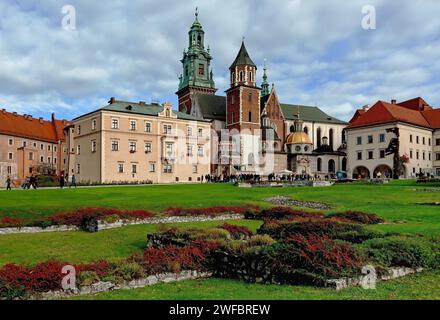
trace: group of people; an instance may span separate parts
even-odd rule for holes
[[[76,181],[76,176],[73,174],[69,182],[69,175],[65,175],[65,177],[62,173],[59,178],[59,186],[62,190],[65,187],[69,187],[69,188],[73,187],[77,188]]]
[[[37,188],[38,190],[38,181],[37,176],[33,175],[26,177],[26,178],[23,184],[22,183],[22,188],[26,190],[29,190],[31,187],[36,190]]]

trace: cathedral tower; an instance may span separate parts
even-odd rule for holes
[[[205,44],[204,39],[205,33],[198,19],[198,13],[196,9],[195,19],[189,33],[188,51],[184,50],[182,59],[183,71],[179,78],[179,88],[177,92],[178,97],[179,111],[191,113],[193,95],[196,93],[200,93],[214,95],[217,90],[213,78],[213,73],[210,64],[212,59],[209,47],[205,50]]]

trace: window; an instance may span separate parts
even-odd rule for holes
[[[166,173],[172,173],[172,165],[168,164],[165,164],[163,168],[163,172]]]
[[[381,134],[380,133],[379,138],[380,143],[384,143],[385,141],[385,134]]]
[[[43,163],[44,161],[44,157],[42,156],[40,156],[40,162]]]
[[[24,148],[25,147],[27,146],[27,142],[25,141],[24,140],[22,144]]]
[[[58,151],[57,150],[57,146],[54,146],[54,152]]]
[[[425,145],[426,143],[426,139],[424,136],[422,139],[422,144]]]
[[[424,150],[422,154],[422,159],[425,160],[426,160],[426,154]]]
[[[129,145],[129,149],[130,153],[135,153],[137,149],[137,147],[136,142],[130,142]]]
[[[252,82],[253,82],[253,73],[251,70],[249,73],[249,81]]]
[[[436,146],[440,146],[440,139],[436,139]]]
[[[118,173],[124,173],[124,164],[123,163],[119,163],[118,166]]]
[[[79,124],[77,127],[77,135],[80,135],[81,133],[81,127]]]
[[[357,137],[357,145],[362,145],[362,137]]]
[[[13,139],[9,139],[8,143],[10,147],[11,146],[13,145]]]
[[[137,124],[136,121],[132,120],[130,122],[130,131],[136,131]]]
[[[77,164],[77,174],[80,174],[80,170],[81,168],[80,164]]]
[[[239,81],[242,82],[243,82],[243,71],[240,71],[239,74]]]
[[[192,157],[193,155],[192,150],[193,152],[193,148],[192,145],[187,145],[187,155],[188,157]]]
[[[111,143],[111,150],[114,151],[118,151],[119,149],[119,141],[113,140]]]
[[[358,152],[357,155],[357,160],[362,160],[362,152]]]
[[[156,167],[155,163],[150,163],[149,166],[149,172],[154,173],[156,171]]]
[[[419,144],[419,136],[416,136],[416,144]]]
[[[163,128],[164,129],[163,133],[167,135],[171,135],[172,133],[172,126],[170,125],[164,125]]]
[[[249,102],[251,105],[252,102],[252,97],[253,99],[252,94],[253,93],[249,93]]]
[[[193,133],[192,129],[193,128],[188,126],[187,129],[187,134],[188,136],[192,136],[192,131]]]
[[[97,145],[95,140],[94,139],[91,143],[91,149],[92,153],[95,153],[96,151],[96,147]]]
[[[204,155],[204,147],[202,146],[198,146],[198,155],[199,157],[203,157]]]
[[[8,153],[8,160],[13,160],[13,154],[12,153]]]
[[[151,153],[152,151],[152,144],[150,142],[146,142],[148,143],[145,143],[145,153]]]
[[[34,156],[33,152],[29,152],[29,158],[28,158],[31,162],[34,158]]]
[[[428,145],[431,146],[432,142],[430,137],[428,140]]]
[[[374,141],[373,137],[374,136],[370,135],[368,137],[368,144],[372,144]]]
[[[374,152],[373,151],[369,151],[368,154],[368,159],[371,160],[374,158]]]
[[[414,151],[410,150],[410,159],[413,159],[413,152]]]
[[[34,148],[37,148],[37,143],[34,142],[33,145]]]
[[[252,112],[249,112],[248,119],[249,122],[252,122]]]
[[[40,144],[40,150],[44,150],[44,145],[42,144]]]
[[[380,158],[383,159],[386,157],[386,153],[385,150],[380,150]]]
[[[198,166],[197,165],[193,165],[193,168],[192,166],[193,169],[192,171],[194,175],[195,174],[198,172]]]
[[[416,159],[419,160],[419,151],[417,151],[416,154]]]
[[[80,155],[81,153],[81,147],[79,144],[77,147],[77,155]]]
[[[410,143],[413,143],[413,135],[410,135]]]
[[[204,129],[200,128],[198,130],[198,137],[203,137],[203,130]]]
[[[173,152],[173,144],[171,143],[167,143],[166,146],[166,152],[167,156],[172,156]]]
[[[114,129],[119,129],[119,120],[117,119],[112,119],[112,124],[111,128]]]
[[[151,123],[147,122],[146,124],[145,122],[145,132],[150,133],[151,131]]]
[[[429,152],[428,156],[428,160],[431,161],[432,156],[431,158],[431,152]]]
[[[58,163],[57,162],[57,158],[53,158],[54,164]]]
[[[49,163],[50,165],[51,161],[51,157],[48,157],[47,159],[47,163]]]
[[[436,161],[440,161],[440,153],[436,153]]]
[[[132,164],[132,174],[136,174],[137,172],[137,165],[136,164]]]
[[[92,129],[93,131],[96,130],[97,125],[97,121],[98,120],[94,119],[92,121]]]
[[[48,152],[49,151],[51,151],[51,146],[49,144],[47,147]]]
[[[205,74],[205,68],[203,64],[199,64],[198,74],[202,76]]]
[[[323,159],[319,158],[317,160],[317,171],[320,172],[322,171],[322,160]]]

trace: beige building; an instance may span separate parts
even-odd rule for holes
[[[76,175],[77,181],[97,183],[147,183],[198,182],[206,175],[210,173],[210,123],[198,118],[172,110],[172,105],[167,103],[162,106],[157,104],[149,105],[143,102],[135,103],[119,101],[112,98],[107,106],[73,120],[73,127],[66,128],[68,147],[66,148],[76,155],[69,160],[69,172]]]
[[[349,177],[360,178],[393,177],[394,159],[393,154],[387,155],[387,150],[394,139],[398,138],[390,129],[397,128],[399,133],[399,155],[401,162],[399,176],[405,178],[414,178],[421,173],[440,176],[440,109],[431,108],[422,98],[417,98],[397,104],[394,100],[390,103],[380,101],[370,108],[358,110],[347,129],[348,167]]]

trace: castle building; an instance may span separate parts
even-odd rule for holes
[[[331,176],[338,171],[346,171],[347,163],[344,129],[347,124],[327,114],[317,107],[280,103],[274,85],[270,90],[266,66],[264,66],[262,86],[257,85],[257,66],[251,58],[243,40],[236,58],[229,68],[230,78],[230,86],[226,91],[226,96],[216,95],[212,72],[208,76],[202,72],[202,65],[210,68],[211,54],[204,49],[204,33],[196,12],[196,18],[190,30],[190,44],[182,59],[183,73],[180,77],[178,96],[179,102],[179,110],[210,122],[213,134],[211,139],[212,159],[211,172],[216,175],[225,175],[245,173],[269,174],[289,170],[296,174],[304,174],[315,175],[322,178]]]
[[[50,122],[41,118],[35,119],[30,115],[20,115],[15,112],[11,113],[3,109],[0,112],[0,185],[4,186],[8,177],[12,180],[15,186],[19,187],[27,177],[34,175],[50,175],[63,173],[66,160],[65,138],[63,133],[63,129],[69,122],[65,120],[57,120],[53,114]]]
[[[390,102],[379,101],[370,108],[366,107],[356,111],[347,128],[348,168],[349,177],[360,178],[393,177],[396,168],[393,153],[389,152],[394,144],[400,163],[397,175],[403,178],[413,178],[420,174],[435,175],[440,176],[440,109],[434,109],[423,99],[419,97],[410,100],[398,103],[395,99]]]
[[[173,110],[171,104],[167,103],[163,105],[121,101],[111,98],[108,105],[72,120],[73,124],[65,128],[67,147],[75,156],[69,160],[68,173],[76,175],[78,181],[105,184],[132,183],[155,183],[196,182],[201,181],[202,177],[210,173],[210,123],[206,121],[181,112]]]

